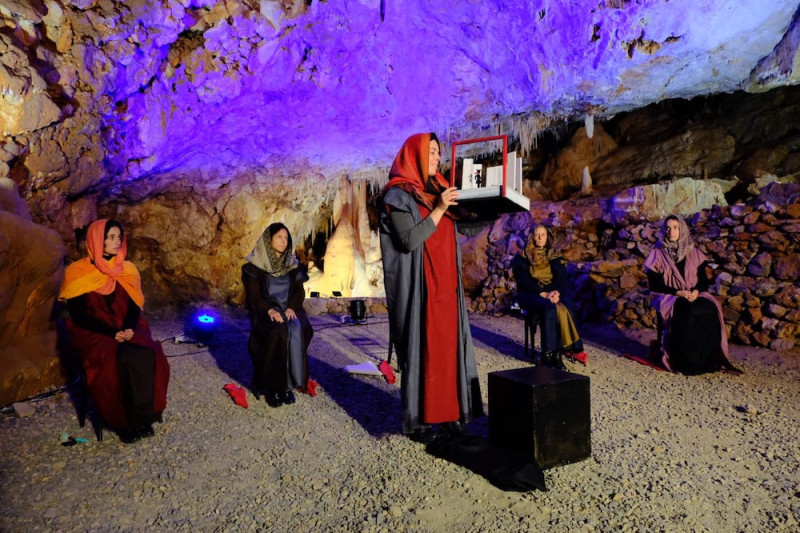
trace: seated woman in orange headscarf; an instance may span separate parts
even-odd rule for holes
[[[141,314],[144,301],[139,272],[131,262],[125,261],[127,246],[123,226],[115,220],[100,219],[89,225],[86,241],[88,256],[67,267],[58,299],[66,300],[70,316],[68,323],[72,344],[82,357],[89,390],[105,423],[117,430],[123,442],[131,442],[154,435],[152,423],[160,419],[166,405],[166,396],[169,378],[169,366],[160,344],[152,339],[148,324]]]

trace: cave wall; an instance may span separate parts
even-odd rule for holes
[[[34,351],[53,351],[52,307],[65,253],[70,261],[83,255],[77,232],[98,217],[118,217],[128,228],[130,257],[142,271],[148,310],[175,304],[242,304],[238,269],[265,225],[278,219],[287,223],[297,243],[310,238],[335,215],[337,185],[343,178],[381,183],[403,138],[416,131],[437,131],[447,141],[496,131],[509,134],[534,159],[541,134],[592,115],[597,123],[593,144],[586,144],[586,131],[564,137],[574,143],[540,155],[534,174],[527,181],[531,197],[567,198],[576,191],[577,170],[591,169],[597,194],[609,196],[630,185],[681,176],[712,178],[738,175],[743,184],[798,172],[795,94],[782,89],[766,92],[765,103],[751,99],[677,119],[676,104],[666,104],[662,119],[624,113],[653,102],[737,90],[754,93],[799,83],[800,10],[797,3],[727,0],[628,2],[408,2],[402,3],[253,0],[0,0],[0,177],[19,186],[4,200],[0,290],[4,318],[0,347],[17,346],[20,332],[49,336]],[[377,265],[374,236],[362,230],[367,218],[352,211],[346,219],[359,236],[349,239],[366,265]],[[495,281],[485,279],[486,253],[468,246],[465,284],[474,294]],[[24,379],[40,388],[57,382],[52,358]],[[486,248],[503,239],[497,226],[474,242]],[[33,242],[50,253],[29,268]],[[19,268],[39,278],[21,282]],[[29,216],[19,218],[20,198]]]
[[[564,199],[580,190],[582,170],[586,166],[591,175],[594,188],[601,193],[609,194],[621,187],[667,179],[678,176],[702,179],[738,179],[744,188],[766,175],[791,176],[800,172],[800,86],[790,86],[759,94],[735,93],[699,97],[688,100],[667,100],[605,120],[595,120],[592,139],[588,137],[585,127],[575,122],[565,125],[562,138],[549,141],[546,151],[537,154],[538,160],[527,177],[536,183],[528,184],[533,190],[540,189],[541,195],[553,199]]]
[[[190,181],[176,182],[160,195],[132,204],[114,204],[98,208],[98,215],[117,218],[128,227],[129,257],[141,271],[148,308],[155,309],[166,306],[217,304],[242,305],[244,296],[241,284],[241,268],[267,224],[279,221],[287,225],[296,245],[317,229],[319,219],[326,220],[325,214],[331,212],[333,195],[329,195],[327,182],[319,175],[284,175],[280,184],[273,178],[268,181],[254,173],[233,178],[223,186],[213,190],[194,186]],[[81,253],[76,251],[72,255],[77,258]]]
[[[20,198],[16,185],[9,178],[0,178],[0,406],[34,395],[46,389],[64,384],[65,376],[56,347],[58,338],[54,304],[63,273],[63,260],[66,250],[58,233],[32,221],[26,204]]]

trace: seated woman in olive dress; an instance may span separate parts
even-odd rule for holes
[[[160,421],[166,405],[166,396],[170,372],[169,366],[160,344],[153,340],[148,324],[142,315],[144,300],[139,272],[131,262],[126,261],[127,243],[122,225],[114,220],[100,219],[88,227],[86,242],[88,256],[67,266],[58,299],[66,300],[69,312],[68,326],[72,344],[81,356],[89,391],[105,423],[117,430],[123,442],[131,442],[154,435],[153,422]]]
[[[273,407],[295,403],[294,389],[300,388],[305,390],[308,385],[307,349],[313,335],[312,327],[303,308],[305,294],[303,283],[309,279],[293,252],[292,239],[287,227],[281,223],[273,223],[266,228],[242,268],[242,276],[251,323],[251,330],[248,347],[254,369],[253,392],[258,396],[261,392],[265,393],[267,403]]]
[[[662,323],[660,343],[662,364],[668,370],[691,375],[712,372],[725,368],[735,372],[739,372],[731,363],[728,357],[727,331],[724,324],[721,306],[713,296],[707,292],[710,284],[706,271],[707,260],[704,254],[694,246],[686,222],[679,215],[670,215],[663,222],[659,239],[644,263],[650,291],[654,293],[653,303]]]
[[[514,277],[517,283],[517,301],[526,312],[537,314],[541,328],[541,340],[543,363],[554,368],[564,369],[563,355],[577,354],[583,351],[583,344],[573,320],[567,296],[566,286],[568,282],[565,260],[552,250],[552,234],[544,224],[539,224],[534,229],[523,252],[515,257],[511,264]]]

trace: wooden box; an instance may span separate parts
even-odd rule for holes
[[[515,448],[532,455],[543,469],[579,461],[591,457],[590,377],[541,366],[537,366],[489,373],[488,378],[489,410],[489,427],[490,439],[493,444]]]

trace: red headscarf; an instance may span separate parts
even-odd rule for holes
[[[435,207],[438,195],[441,191],[449,187],[449,183],[440,173],[436,171],[434,183],[439,190],[435,193],[428,192],[425,186],[429,178],[428,173],[431,133],[420,133],[413,135],[406,140],[394,160],[389,176],[390,180],[384,189],[383,194],[393,187],[399,187],[413,196],[417,202],[431,210]]]
[[[103,295],[111,294],[116,289],[116,283],[120,283],[133,301],[141,308],[144,303],[144,296],[141,287],[140,275],[133,263],[125,260],[127,249],[127,239],[123,238],[119,251],[110,261],[103,258],[105,230],[107,219],[99,219],[90,225],[87,234],[86,241],[88,256],[69,265],[66,270],[59,295],[60,300],[70,299],[91,292],[97,292]]]

